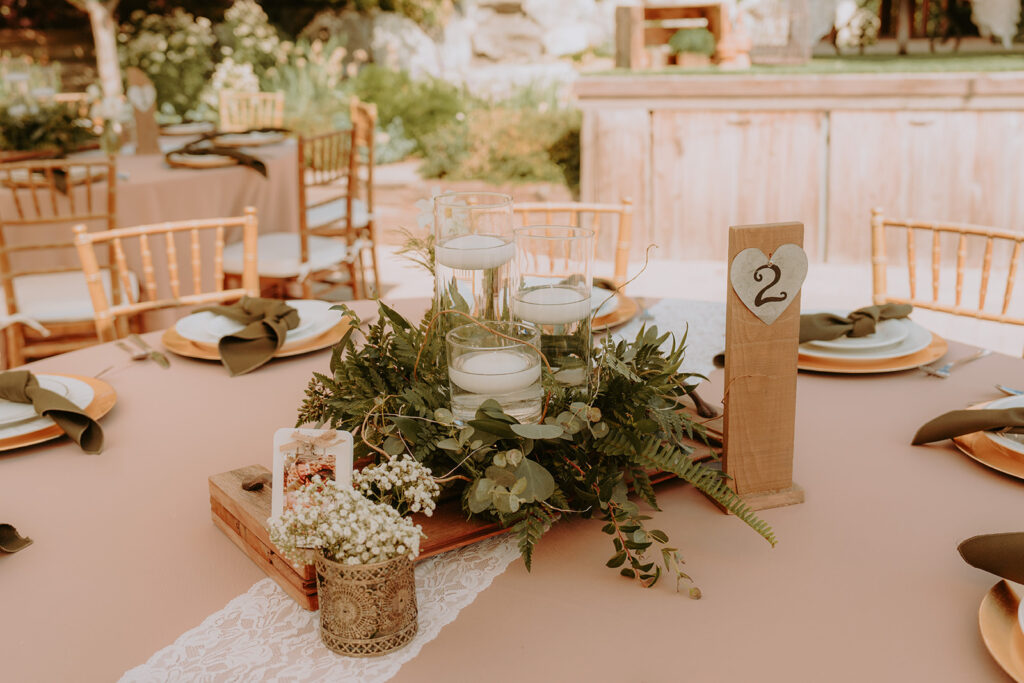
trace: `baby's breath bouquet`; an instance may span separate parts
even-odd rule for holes
[[[432,514],[439,489],[428,469],[410,457],[400,457],[374,464],[353,474],[353,486],[317,476],[290,496],[291,505],[280,517],[270,520],[270,538],[287,557],[300,566],[309,563],[308,550],[313,549],[332,561],[353,565],[378,563],[405,556],[413,561],[418,554],[422,529],[404,515],[414,512]]]

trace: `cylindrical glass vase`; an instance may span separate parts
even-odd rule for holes
[[[317,578],[321,638],[326,647],[337,653],[349,656],[366,657],[387,654],[409,643],[416,634],[418,626],[414,571],[412,562],[404,555],[382,563],[354,565],[333,561],[317,552],[315,563]]]
[[[471,323],[454,328],[446,335],[446,343],[451,396],[451,409],[456,421],[463,424],[475,418],[478,408],[488,399],[496,400],[506,414],[524,423],[538,423],[542,411],[541,360],[538,350],[540,346],[540,334],[537,326],[522,323],[487,321],[480,324]]]
[[[555,379],[564,384],[579,387],[586,391],[589,377],[591,351],[592,273],[594,254],[594,230],[565,226],[530,226],[515,230],[515,258],[512,276],[512,310],[514,319],[537,324],[541,331],[541,348],[554,373]]]
[[[514,254],[512,227],[512,199],[508,195],[486,192],[455,192],[434,196],[435,278],[435,302],[438,310],[460,310],[479,320],[508,319],[510,265]],[[448,330],[461,323],[456,316],[446,316],[442,329]]]

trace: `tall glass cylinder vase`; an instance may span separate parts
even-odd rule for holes
[[[512,229],[512,199],[508,195],[484,192],[477,193],[457,192],[439,195],[434,198],[435,274],[435,303],[438,310],[454,309],[463,311],[479,320],[509,319],[509,271],[514,252]],[[444,331],[466,322],[452,315],[441,321]]]
[[[592,343],[591,334],[591,297],[594,250],[594,230],[563,226],[531,226],[515,230],[515,259],[512,277],[512,311],[515,319],[536,324],[541,328],[541,348],[558,381],[587,391]]]

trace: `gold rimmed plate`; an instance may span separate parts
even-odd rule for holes
[[[916,368],[933,362],[943,357],[948,349],[947,341],[931,332],[931,342],[924,349],[908,355],[894,358],[870,359],[848,359],[813,357],[800,354],[798,358],[798,369],[807,371],[844,374],[865,374],[897,372]]]
[[[321,350],[332,346],[342,339],[350,326],[349,318],[342,318],[338,323],[321,334],[294,344],[287,344],[274,354],[274,358],[280,358],[294,356]],[[172,327],[165,331],[161,340],[166,349],[181,356],[205,360],[221,360],[217,345],[193,341],[182,336]]]
[[[107,414],[115,405],[117,397],[116,392],[112,386],[105,382],[91,377],[57,373],[44,373],[48,375],[70,378],[87,384],[93,391],[93,397],[84,410],[89,417],[98,420]],[[49,419],[50,424],[42,426],[37,430],[27,433],[0,439],[0,451],[7,451],[41,443],[61,437],[65,435],[64,431]]]
[[[981,635],[987,649],[1002,669],[1017,683],[1024,683],[1024,636],[1018,620],[1018,613],[1020,598],[1006,581],[999,581],[986,595],[981,604],[979,611],[979,624]]]
[[[212,154],[199,154],[177,153],[172,152],[165,157],[169,166],[176,167],[198,169],[207,169],[228,167],[233,166],[238,164],[238,160],[227,156]]]
[[[962,452],[975,461],[997,471],[1019,479],[1024,479],[1024,455],[1005,447],[998,441],[992,439],[988,433],[980,431],[952,438],[955,446]],[[971,409],[980,409],[988,407],[992,402],[986,402],[971,406]]]

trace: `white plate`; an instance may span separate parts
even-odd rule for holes
[[[891,346],[875,349],[827,349],[818,347],[809,343],[802,344],[798,347],[800,355],[813,358],[848,360],[881,360],[899,358],[910,355],[928,347],[932,340],[932,333],[908,319],[899,319],[900,323],[907,326],[908,334],[903,340]]]
[[[252,132],[248,133],[224,134],[218,136],[213,140],[214,144],[232,147],[255,146],[273,144],[281,141],[285,139],[285,134],[278,132]]]
[[[1001,446],[1024,456],[1024,434],[1003,434],[986,431],[984,435]],[[1002,409],[1020,407],[1024,407],[1024,396],[1012,396],[996,400],[990,403],[985,407],[988,409]]]
[[[92,401],[95,393],[92,387],[83,381],[68,377],[37,374],[36,377],[43,388],[55,391],[69,400],[80,408],[86,408]],[[4,401],[0,401],[3,406],[23,406],[29,409],[28,419],[24,418],[14,423],[6,423],[0,426],[0,439],[3,439],[30,434],[55,424],[53,420],[48,417],[37,417],[30,404],[20,404]]]
[[[286,303],[298,311],[300,320],[296,328],[288,330],[283,348],[316,336],[329,329],[340,321],[341,311],[330,311],[334,303],[315,300],[290,300]],[[246,326],[225,316],[221,316],[208,311],[204,311],[187,316],[177,321],[175,329],[182,337],[195,342],[210,344],[217,344],[221,337],[238,332]]]
[[[894,345],[902,341],[908,336],[910,328],[905,319],[889,319],[880,321],[876,326],[876,332],[860,337],[843,336],[833,340],[817,340],[808,343],[820,348],[839,350],[856,349],[862,350],[883,348]]]
[[[597,286],[592,287],[591,302],[591,308],[595,318],[604,316],[612,313],[619,308],[619,300],[617,295],[613,291]]]
[[[235,165],[238,161],[230,157],[214,154],[200,154],[170,153],[170,160],[176,163],[185,164],[197,168],[214,168]]]
[[[37,416],[32,404],[17,403],[0,399],[0,426],[7,425],[23,421],[27,419],[33,419]],[[63,377],[43,376],[37,376],[41,388],[51,391],[66,398],[70,395],[70,390]]]

